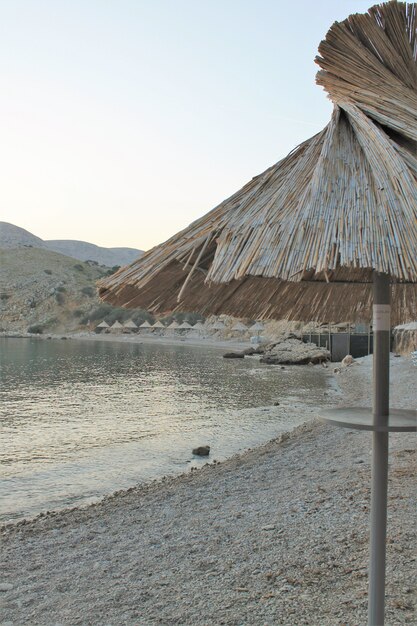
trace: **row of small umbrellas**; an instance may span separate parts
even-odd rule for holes
[[[147,320],[138,326],[132,319],[123,324],[116,320],[111,326],[105,321],[103,321],[96,327],[102,329],[123,329],[121,328],[136,329],[141,328],[148,329],[152,328],[180,330],[201,330],[206,329],[217,330],[221,330],[225,328],[225,324],[221,321],[217,321],[214,325],[209,326],[199,322],[193,325],[192,325],[185,321],[181,324],[179,324],[174,320],[170,325],[166,326],[160,321],[155,322],[152,326]],[[236,322],[231,329],[233,331],[246,332],[244,331],[258,332],[264,329],[263,323],[257,322],[249,327],[241,322]]]

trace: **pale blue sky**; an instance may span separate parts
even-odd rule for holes
[[[2,95],[0,99],[0,219],[23,227],[45,239],[82,239],[106,246],[130,246],[146,249],[168,238],[241,187],[245,182],[287,154],[296,145],[321,129],[330,119],[331,105],[315,82],[317,46],[332,23],[354,12],[364,12],[373,2],[357,0],[282,1],[271,0],[0,0],[0,63]]]

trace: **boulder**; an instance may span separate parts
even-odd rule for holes
[[[278,343],[269,345],[263,357],[261,357],[260,362],[273,365],[296,364],[315,364],[324,362],[330,359],[331,355],[327,349],[321,348],[312,343],[304,343],[293,335],[284,338]]]
[[[198,456],[209,456],[210,452],[210,446],[206,446],[208,445],[204,446],[200,446],[192,450],[192,454]]]
[[[264,354],[265,350],[265,345],[261,345],[256,347],[250,347],[243,350],[243,354],[247,356],[257,355],[262,354]]]
[[[223,353],[223,358],[230,358],[228,359],[237,358],[244,358],[245,354],[242,352],[228,352],[224,354]]]

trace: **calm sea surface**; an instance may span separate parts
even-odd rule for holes
[[[319,405],[331,383],[324,370],[314,367],[273,368],[251,359],[225,361],[220,350],[207,348],[67,340],[0,339],[0,416],[1,432],[0,520],[5,521],[31,516],[43,511],[89,503],[108,493],[169,474],[178,473],[204,462],[192,458],[191,447],[207,443],[211,446],[211,459],[221,460],[235,453],[263,442],[302,421],[302,416],[290,419],[274,416],[271,410],[250,410],[271,405],[277,401],[292,402],[301,399]]]

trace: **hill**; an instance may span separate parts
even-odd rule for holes
[[[98,246],[87,242],[74,240],[43,240],[24,229],[6,222],[0,222],[0,249],[24,248],[30,247],[44,249],[49,249],[61,254],[83,261],[90,260],[107,267],[122,266],[130,263],[139,257],[144,251],[132,248],[121,247],[107,248]]]
[[[15,248],[28,247],[45,248],[46,246],[43,240],[24,229],[6,222],[0,222],[0,248]]]
[[[0,330],[15,331],[26,331],[34,325],[43,331],[71,329],[79,325],[80,318],[99,305],[95,287],[95,282],[105,274],[105,270],[93,264],[85,263],[47,249],[33,247],[21,247],[12,249],[0,249]]]
[[[87,242],[74,240],[45,240],[45,243],[48,248],[62,254],[64,254],[79,260],[85,261],[92,260],[100,264],[109,267],[127,265],[137,259],[144,252],[140,250],[132,248],[107,248],[98,246]]]

